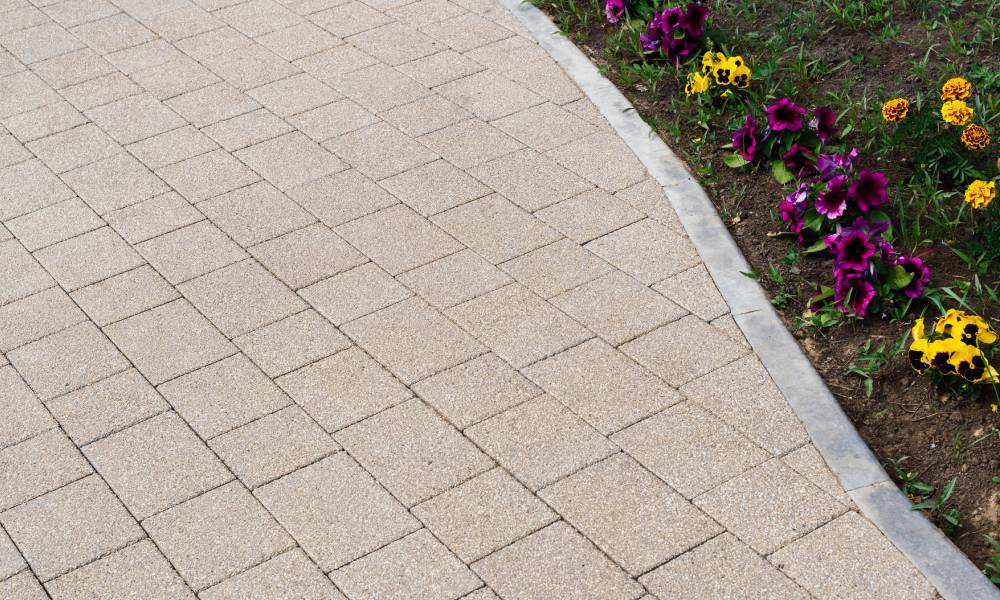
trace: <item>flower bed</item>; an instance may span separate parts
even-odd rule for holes
[[[1000,451],[997,332],[1000,314],[1000,201],[994,201],[999,165],[995,137],[1000,122],[1000,2],[846,0],[782,3],[739,1],[654,4],[640,0],[543,0],[538,4],[625,93],[643,117],[689,162],[736,239],[785,321],[858,428],[904,490],[975,561],[996,577],[1000,551],[987,539],[998,535]]]

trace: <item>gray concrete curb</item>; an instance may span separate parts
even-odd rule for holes
[[[740,273],[751,270],[708,197],[681,161],[638,114],[620,92],[575,45],[564,37],[543,12],[520,0],[500,0],[584,92],[660,184],[744,334],[805,427],[812,441],[858,507],[909,559],[947,600],[1000,599],[1000,591],[959,551],[943,533],[919,513],[911,511],[909,502],[897,489],[778,316],[760,285]]]

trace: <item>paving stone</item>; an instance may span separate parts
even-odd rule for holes
[[[5,510],[23,503],[92,473],[91,467],[70,440],[59,429],[50,429],[17,444],[0,450],[0,510]]]
[[[185,300],[180,299],[110,325],[106,329],[107,334],[141,372],[155,385],[221,359],[236,352],[236,348],[221,334]]]
[[[432,37],[439,40],[456,51],[463,52],[511,36],[511,32],[480,16],[466,13],[449,19],[425,25],[419,29]]]
[[[832,496],[846,506],[853,508],[853,502],[845,491],[838,478],[830,469],[816,448],[811,443],[805,445],[800,448],[789,453],[782,458],[783,463],[807,479],[812,483]]]
[[[793,411],[756,356],[751,355],[691,382],[680,388],[686,396],[712,412],[773,454],[780,455],[790,451],[808,440],[807,434]]]
[[[345,453],[339,453],[290,474],[257,490],[255,494],[316,563],[325,571],[336,569],[418,529],[420,525],[401,504],[380,486],[355,462]]]
[[[187,7],[166,11],[144,22],[153,31],[165,39],[173,41],[222,27],[223,23],[201,8],[196,6],[187,6]]]
[[[441,159],[381,181],[380,184],[395,196],[424,216],[435,214],[488,194],[492,190],[465,173]]]
[[[184,58],[184,54],[166,40],[156,39],[148,42],[111,53],[105,58],[126,75],[132,75],[142,70],[168,63],[168,62]]]
[[[500,195],[494,194],[462,205],[443,213],[434,216],[431,220],[491,262],[498,263],[514,258],[559,239],[559,234]]]
[[[117,431],[124,429],[147,418],[165,411],[171,408],[149,383],[133,368],[49,401],[47,406],[64,430],[77,445],[83,446]]]
[[[406,206],[399,204],[335,228],[335,232],[364,253],[380,266],[393,275],[418,267],[463,249],[462,245],[436,226]]]
[[[85,320],[86,316],[60,288],[54,287],[0,308],[0,351],[7,352],[22,345],[35,341]]]
[[[316,141],[323,141],[379,122],[379,119],[351,100],[344,99],[288,117],[288,121],[301,131]]]
[[[102,57],[89,48],[79,50],[60,55],[32,65],[32,70],[40,77],[53,87],[57,89],[62,88],[115,72],[115,67]],[[80,3],[70,1],[57,4],[51,7],[65,7]],[[89,6],[97,6],[101,3],[91,2]],[[114,7],[108,3],[103,3],[107,6]]]
[[[404,597],[416,600],[454,600],[481,585],[481,581],[426,530],[420,530],[348,565],[332,573],[331,577],[336,584],[353,598],[360,600],[369,600]]]
[[[663,598],[725,597],[734,599],[789,600],[804,600],[811,598],[809,594],[730,534],[725,533],[643,576],[641,581],[645,587]]]
[[[161,100],[172,98],[220,82],[220,77],[192,59],[183,56],[175,60],[133,73],[132,78],[155,97]]]
[[[0,427],[0,447],[14,445],[55,426],[55,422],[35,395],[12,367],[7,366],[0,368],[0,412],[6,416]],[[0,551],[0,578],[5,577],[2,566],[5,562],[2,551]]]
[[[290,196],[328,226],[333,227],[372,213],[398,203],[397,199],[380,187],[359,171],[352,169],[333,174],[287,191]]]
[[[5,119],[3,125],[19,140],[25,143],[66,131],[87,123],[87,119],[71,104],[61,99],[55,101],[51,104]]]
[[[678,232],[683,234],[685,230],[671,204],[665,195],[663,187],[654,179],[646,178],[641,182],[630,187],[615,193],[615,197],[625,201],[634,208],[641,211],[650,217]]]
[[[143,89],[122,73],[113,73],[106,76],[94,79],[64,89],[59,92],[78,110],[85,110],[133,95],[143,93]]]
[[[169,191],[168,186],[131,155],[120,153],[114,156],[98,161],[65,174],[62,179],[97,213],[102,214],[134,204]]]
[[[433,87],[471,75],[482,70],[482,66],[460,54],[451,50],[446,50],[441,52],[414,60],[397,66],[398,70],[426,86]],[[415,6],[423,4],[421,1],[406,6]],[[453,8],[455,5],[449,2],[441,2]]]
[[[7,220],[17,217],[73,197],[73,192],[38,160],[31,160],[0,169],[0,219]]]
[[[14,598],[18,600],[48,600],[49,598],[44,589],[29,569],[24,571],[4,581],[0,581],[0,593],[6,598]]]
[[[387,10],[386,14],[412,26],[420,26],[450,18],[465,13],[463,8],[447,0],[420,0],[416,2],[394,7]]]
[[[139,266],[145,263],[122,238],[109,228],[105,227],[36,251],[35,256],[66,290],[74,290],[97,282]]]
[[[69,392],[127,368],[129,363],[92,323],[84,322],[9,352],[8,357],[36,393],[44,400]]]
[[[53,22],[49,22],[37,26],[10,32],[0,35],[0,43],[12,54],[25,64],[30,64],[45,60],[83,47],[82,43],[62,27]]]
[[[232,475],[204,444],[174,412],[167,412],[141,422],[129,428],[101,439],[85,447],[84,451],[87,457],[137,519],[144,519],[220,485],[232,479]]]
[[[282,117],[287,117],[310,110],[329,103],[342,97],[339,93],[335,91],[308,74],[302,73],[249,90],[248,94],[268,109]]]
[[[176,284],[247,258],[247,254],[216,227],[208,221],[202,221],[162,235],[136,245],[136,249],[170,282]]]
[[[601,598],[607,600],[633,600],[643,595],[644,589],[588,541],[563,522],[557,522],[511,545],[474,564],[472,569],[503,598],[529,598],[541,600],[582,600],[592,598]]]
[[[249,0],[251,1],[232,5],[214,13],[222,20],[247,36],[254,37],[300,22],[302,18],[288,10],[281,5],[270,0]]]
[[[392,19],[378,11],[360,2],[351,1],[311,15],[313,20],[336,36],[345,37],[391,22]]]
[[[370,111],[377,113],[417,100],[432,93],[429,89],[391,67],[379,63],[367,67],[334,76],[327,81],[330,85]],[[358,3],[354,2],[332,10],[339,10]],[[354,21],[357,15],[352,15],[349,20]]]
[[[63,173],[113,155],[121,148],[109,137],[92,124],[87,124],[28,143],[28,148],[56,173]]]
[[[126,149],[147,166],[152,169],[158,169],[174,163],[206,153],[219,147],[213,140],[197,129],[189,125],[157,135],[145,140],[128,145]]]
[[[310,22],[306,21],[280,29],[256,38],[256,41],[262,44],[276,54],[287,60],[292,61],[321,52],[339,44],[340,40],[322,28]]]
[[[642,213],[599,188],[593,188],[582,193],[537,211],[535,215],[571,239],[582,244],[612,232],[644,218]]]
[[[44,247],[96,229],[104,225],[104,221],[80,199],[76,198],[49,206],[7,222],[8,228],[30,252]]]
[[[565,167],[609,192],[614,192],[628,187],[643,180],[646,176],[646,170],[616,133],[608,132],[600,132],[551,150],[547,154]]]
[[[295,548],[277,556],[259,565],[201,592],[199,597],[206,600],[347,600],[333,585],[329,579],[312,563],[301,549]]]
[[[136,244],[205,219],[204,215],[175,192],[169,192],[144,201],[106,214],[103,216],[119,234],[131,244]]]
[[[591,185],[533,149],[524,149],[495,159],[470,171],[475,176],[526,210],[534,211],[593,188]]]
[[[688,239],[670,229],[647,218],[585,244],[587,248],[646,284],[655,283],[700,263],[698,255]]]
[[[27,150],[15,136],[8,134],[0,134],[0,168],[3,168],[32,159],[33,155]]]
[[[47,587],[54,600],[69,600],[77,598],[97,597],[152,600],[196,600],[194,595],[152,542],[147,539],[126,547],[47,583]]]
[[[653,288],[701,318],[706,321],[710,321],[729,312],[729,308],[719,292],[704,265],[699,265],[675,275],[657,284]]]
[[[251,247],[248,251],[268,269],[293,289],[299,289],[367,262],[369,260],[322,224],[315,224]]]
[[[553,522],[559,517],[503,470],[498,468],[482,474],[413,508],[413,513],[464,562],[471,563]]]
[[[850,512],[769,556],[771,562],[816,597],[834,597],[859,600],[864,599],[916,598],[927,599],[936,597],[934,590],[909,561],[869,522],[855,512]]]
[[[44,582],[144,537],[144,532],[99,477],[89,476],[4,513],[0,520],[22,552],[36,575]]]
[[[333,172],[344,170],[346,166],[334,156],[299,132],[293,132],[286,135],[237,151],[237,157],[280,189],[284,190],[313,181]]]
[[[576,287],[597,278],[614,268],[573,241],[563,239],[501,264],[502,269],[534,292],[546,298]]]
[[[153,270],[147,266],[142,266],[137,269],[123,273],[89,286],[74,291],[71,295],[73,299],[97,325],[103,326],[140,313],[151,308],[164,304],[179,297],[177,291]]]
[[[367,176],[374,180],[380,180],[409,170],[438,159],[437,154],[387,123],[379,123],[347,133],[324,143],[324,147],[328,148]]]
[[[765,461],[768,457],[767,453],[733,430],[720,420],[689,402],[685,402],[671,407],[660,413],[613,435],[611,439],[629,454],[687,498],[697,496]]]
[[[144,94],[127,98],[86,111],[85,114],[120,144],[128,144],[157,135],[182,126],[187,122],[151,95]]]
[[[175,43],[176,47],[192,58],[199,61],[239,48],[253,44],[253,40],[234,29],[230,27],[224,27],[181,40]],[[226,0],[219,2],[201,2],[203,9],[207,5],[212,10],[234,4]],[[218,6],[210,6],[214,3]]]
[[[107,54],[144,43],[155,39],[156,35],[144,27],[134,19],[125,14],[121,13],[78,26],[70,30],[73,35],[101,54]]]
[[[270,377],[276,377],[350,347],[350,341],[333,326],[314,311],[307,310],[234,339],[234,343]]]
[[[470,118],[474,115],[465,109],[437,95],[422,98],[413,102],[396,107],[382,113],[382,117],[408,135],[420,136]]]
[[[6,533],[0,530],[0,591],[4,590],[2,581],[8,579],[23,569],[26,569],[27,565],[22,557],[20,552],[15,546]]]
[[[550,299],[552,304],[584,325],[613,345],[618,345],[652,330],[662,324],[678,319],[686,314],[684,310],[620,271],[613,272]]]
[[[314,218],[303,210],[295,203],[267,182],[258,182],[200,203],[198,209],[202,212],[230,237],[243,247],[274,238],[314,222]]]
[[[159,169],[157,174],[190,202],[196,203],[201,201],[256,182],[261,178],[230,154],[220,149]]]
[[[420,141],[453,164],[461,168],[466,169],[482,164],[509,153],[523,148],[522,144],[494,127],[478,119],[470,119],[422,136]]]
[[[393,377],[379,364],[358,348],[354,347],[311,364],[278,378],[277,382],[309,415],[328,431],[336,431],[406,400],[411,396],[409,390]]]
[[[561,67],[553,61],[548,59],[519,63],[503,73],[515,82],[523,86],[553,103],[560,105],[584,98],[584,94],[580,89]]]
[[[201,128],[261,108],[260,104],[228,83],[222,82],[167,100],[166,104],[184,117],[196,127]]]
[[[542,103],[544,99],[503,76],[491,71],[485,71],[435,87],[435,91],[486,121],[491,121],[505,117]]]
[[[0,242],[0,305],[25,297],[54,285],[55,281],[51,277],[25,249],[15,240]]]
[[[367,263],[356,268],[334,276],[301,290],[301,295],[332,323],[340,325],[369,314],[410,297],[413,293],[372,263]]]
[[[247,113],[224,120],[204,128],[203,132],[210,136],[225,149],[230,152],[245,148],[255,144],[281,136],[294,130],[289,124],[266,109],[261,108]]]
[[[242,47],[214,56],[203,59],[204,64],[230,84],[242,90],[254,88],[292,76],[301,72],[294,65],[260,45],[255,44]]]
[[[672,322],[621,346],[622,351],[674,386],[682,385],[732,362],[746,354],[748,350],[736,341],[694,316],[690,315]]]
[[[19,73],[11,74],[0,78],[0,117],[5,119],[14,115],[45,106],[58,100],[60,95],[32,71],[23,71]]]
[[[543,395],[466,429],[466,435],[533,491],[554,482],[586,466],[602,460],[616,451],[617,447],[558,402],[550,397]]]
[[[596,127],[563,108],[551,103],[544,103],[521,111],[498,120],[493,125],[530,147],[542,152],[549,150],[576,140],[598,131]]]
[[[493,591],[486,587],[484,587],[466,596],[464,596],[462,600],[500,600]]]
[[[511,278],[472,251],[467,249],[398,275],[397,279],[439,309],[448,308],[513,282]]]
[[[382,63],[394,66],[443,50],[444,46],[409,25],[403,23],[394,22],[347,37],[345,41],[374,57]],[[407,43],[403,45],[398,43],[400,39],[406,39]]]
[[[332,84],[339,76],[374,65],[379,61],[348,44],[342,44],[327,50],[296,60],[295,64],[304,71],[323,81],[328,84]]]

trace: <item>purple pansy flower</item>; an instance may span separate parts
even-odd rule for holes
[[[834,305],[843,313],[848,314],[852,313],[859,317],[864,317],[871,301],[875,295],[875,288],[861,274],[848,271],[843,271],[836,274],[834,293]]]
[[[826,189],[818,193],[816,200],[815,207],[818,212],[830,219],[836,219],[843,215],[847,208],[848,194],[847,178],[843,175],[839,175],[831,178],[826,184]]]
[[[860,170],[857,179],[849,186],[849,194],[860,210],[867,212],[886,203],[888,199],[887,190],[887,177],[881,172],[866,170]]]
[[[793,143],[790,149],[783,156],[784,165],[789,171],[799,179],[806,179],[814,176],[818,173],[815,160],[813,153],[797,143]]]
[[[607,21],[612,24],[618,23],[626,14],[627,4],[626,0],[606,0],[605,10]]]
[[[645,51],[649,52],[653,52],[659,49],[661,39],[663,38],[664,32],[662,27],[663,23],[663,13],[654,13],[653,18],[647,26],[647,32],[640,35],[640,41]]]
[[[851,270],[859,272],[867,271],[869,264],[869,259],[876,253],[876,246],[866,231],[853,229],[845,229],[839,233],[828,236],[824,240],[827,246],[835,256],[835,270]]]
[[[844,174],[853,172],[859,153],[858,148],[853,148],[848,154],[819,154],[817,158],[817,166],[820,172],[820,178],[825,181],[838,174]]]
[[[828,142],[837,131],[836,122],[836,113],[828,107],[817,107],[814,111],[814,118],[810,125],[814,129],[819,140],[824,145]]]
[[[704,31],[704,25],[710,12],[709,8],[704,4],[693,2],[689,2],[686,7],[686,11],[680,20],[679,25],[684,28],[688,35],[692,37],[699,37],[703,35]]]
[[[796,132],[801,130],[803,126],[802,119],[806,113],[806,109],[797,105],[792,101],[786,97],[767,107],[766,111],[770,128],[775,131],[783,131]]]
[[[905,296],[912,299],[919,298],[923,293],[925,288],[930,282],[930,271],[921,258],[915,257],[902,256],[895,260],[894,264],[901,267],[909,273],[914,274],[911,282],[905,287],[901,291]]]
[[[807,203],[810,184],[806,182],[801,182],[795,191],[787,195],[779,205],[779,211],[782,221],[788,224],[789,231],[797,234],[800,244],[803,240],[802,232],[804,225],[803,217],[806,211],[806,203]]]
[[[732,136],[732,144],[735,151],[746,161],[752,161],[756,158],[756,154],[758,149],[757,130],[757,123],[750,113],[748,113],[743,124]]]
[[[704,22],[708,14],[708,8],[698,3],[688,3],[687,12],[679,7],[671,7],[654,14],[652,21],[648,24],[646,32],[640,35],[640,41],[645,51],[650,52],[660,51],[676,65],[699,48],[699,38],[704,32]]]

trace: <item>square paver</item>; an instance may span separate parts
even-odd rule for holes
[[[439,160],[381,181],[380,185],[422,215],[427,216],[438,213],[469,201],[490,194],[491,190],[475,179],[443,160]]]
[[[128,362],[109,340],[91,322],[84,322],[9,352],[8,358],[38,395],[44,400],[69,392],[128,368]]]
[[[106,56],[107,60],[125,74],[130,75],[142,70],[167,63],[174,60],[184,58],[184,54],[174,47],[167,40],[157,39],[151,41],[114,52]]]
[[[144,532],[99,477],[89,476],[8,511],[0,519],[4,527],[24,554],[33,571],[41,580],[46,581],[144,537]]]
[[[133,95],[143,93],[143,89],[122,73],[118,72],[94,79],[64,89],[60,92],[76,110],[85,110]]]
[[[247,93],[272,112],[282,117],[288,117],[328,104],[343,97],[340,94],[305,72],[249,90]]]
[[[384,63],[393,66],[443,50],[444,46],[406,24],[395,22],[351,36],[344,40]],[[403,45],[399,44],[400,39],[407,39],[407,44]]]
[[[767,460],[768,454],[712,415],[688,402],[671,407],[612,436],[614,442],[672,487],[688,498],[695,497]]]
[[[217,227],[208,221],[202,221],[143,242],[136,245],[136,249],[148,260],[153,267],[171,283],[177,284],[242,260],[248,257],[247,253],[231,240]]]
[[[213,140],[193,126],[181,127],[129,145],[125,148],[147,166],[153,170],[215,150],[219,146]]]
[[[425,97],[410,103],[402,105],[381,113],[382,117],[408,135],[420,136],[473,117],[472,113],[440,96],[435,95]]]
[[[253,44],[251,39],[233,28],[228,26],[199,34],[176,42],[177,48],[189,56],[200,61],[226,52],[235,49]],[[230,0],[221,0],[212,2],[201,2],[210,10],[227,7],[232,4]]]
[[[190,202],[196,203],[258,181],[260,177],[232,155],[220,149],[158,169],[157,174]]]
[[[482,70],[483,66],[452,50],[446,50],[441,52],[414,60],[398,66],[397,69],[424,85],[431,87],[436,86],[465,77]],[[439,3],[454,8],[454,3],[448,2]],[[424,3],[416,2],[413,6],[421,5]]]
[[[137,72],[132,75],[133,79],[160,101],[171,98],[220,82],[220,77],[192,59],[187,57],[181,58]]]
[[[0,308],[0,352],[6,352],[30,342],[35,341],[85,320],[86,316],[82,312],[64,291],[57,287],[53,287]]]
[[[40,496],[90,474],[93,470],[71,441],[59,429],[50,429],[17,444],[0,450],[0,510],[5,510]]]
[[[521,368],[584,341],[592,336],[586,329],[519,284],[512,284],[447,310],[449,316],[516,368]]]
[[[833,473],[818,450],[811,444],[807,444],[781,457],[784,464],[791,468],[821,489],[825,491],[846,506],[853,506],[853,502],[845,490],[837,476]]]
[[[77,445],[83,446],[114,432],[119,431],[147,418],[167,410],[171,407],[136,370],[130,369],[50,401],[47,406],[64,430]]]
[[[682,396],[665,383],[613,348],[600,340],[591,340],[533,365],[524,370],[527,376],[601,432],[607,435],[634,423],[682,400]]]
[[[145,265],[77,290],[71,293],[73,299],[95,323],[102,327],[119,320],[132,316],[180,297],[177,291],[149,266]]]
[[[8,117],[43,107],[59,100],[59,95],[52,87],[31,71],[25,70],[9,74],[8,63],[13,63],[15,69],[23,69],[22,65],[9,54],[5,52],[4,57],[5,67],[3,71],[5,75],[0,78],[0,98],[4,98],[0,104],[0,118],[8,119]]]
[[[69,31],[93,49],[102,54],[106,54],[144,43],[156,38],[155,34],[124,13],[121,13],[78,26]]]
[[[254,88],[298,74],[300,70],[288,61],[282,58],[261,45],[254,44],[237,48],[221,54],[203,59],[203,64],[226,81],[239,89],[246,90]]]
[[[340,91],[365,108],[376,113],[431,95],[430,90],[392,67],[380,63],[334,76],[327,81],[336,89]],[[357,1],[337,8],[337,10],[353,5],[362,6]],[[358,14],[354,13],[346,20],[355,20]]]
[[[641,574],[721,533],[721,527],[627,455],[621,453],[576,473],[542,490],[539,496],[632,575]]]
[[[343,331],[404,382],[410,384],[467,360],[485,350],[482,345],[421,299],[411,298],[345,325]]]
[[[362,52],[349,44],[342,44],[324,51],[296,60],[295,64],[306,72],[331,85],[339,76],[374,65],[378,62],[372,57]]]
[[[396,278],[434,306],[442,309],[448,308],[489,292],[513,282],[511,278],[471,250],[466,249],[401,274]]]
[[[542,209],[534,214],[539,218],[571,239],[582,244],[643,219],[643,213],[599,188],[594,188]]]
[[[220,485],[232,479],[232,475],[187,425],[172,411],[153,417],[122,431],[101,439],[85,447],[84,453],[122,501],[137,518],[144,519]]]
[[[473,565],[474,571],[503,598],[530,598],[540,600],[584,600],[594,598],[606,600],[634,600],[644,594],[644,589],[588,541],[563,522],[557,522],[495,553]]]
[[[652,592],[663,598],[728,597],[738,598],[806,600],[812,597],[778,570],[729,533],[725,533],[643,576],[640,581]]]
[[[249,598],[295,600],[347,600],[305,554],[301,549],[296,548],[282,554],[210,588],[203,591],[199,595],[202,600],[245,600]]]
[[[406,598],[416,600],[455,600],[480,586],[482,582],[477,577],[427,530],[420,530],[348,565],[331,574],[331,579],[352,598],[359,600],[374,600],[384,598]]]
[[[155,385],[219,360],[236,352],[236,348],[185,300],[180,299],[113,324],[106,328],[106,333],[142,373]]]
[[[532,149],[528,148],[501,156],[471,170],[470,173],[527,211],[535,211],[591,189],[592,185],[560,166],[550,159]]]
[[[387,15],[361,2],[352,1],[315,13],[312,17],[316,22],[336,36],[344,37],[383,25],[392,21]]]
[[[336,37],[320,27],[310,22],[306,21],[280,29],[256,38],[257,41],[286,60],[292,61],[315,54],[335,46],[341,42]]]
[[[205,216],[186,200],[175,192],[169,192],[133,205],[105,214],[104,217],[119,234],[131,244],[136,244],[205,219]]]
[[[336,569],[418,529],[420,523],[366,472],[345,453],[339,453],[292,473],[257,490],[255,494],[316,563],[325,571]]]
[[[274,385],[267,376],[242,355],[238,354],[160,385],[158,390],[200,436],[207,439],[236,428],[290,404],[290,399]]]
[[[602,131],[584,138],[571,142],[547,152],[548,155],[567,168],[609,192],[614,192],[628,187],[643,180],[647,175],[645,169],[629,148],[616,133]]]
[[[301,368],[278,379],[279,385],[314,419],[328,431],[336,431],[406,400],[411,397],[409,390],[391,375],[378,363],[358,348],[354,347]]]
[[[6,417],[0,425],[0,448],[16,444],[55,426],[55,422],[46,410],[44,406],[12,367],[7,366],[0,368],[0,410]]]
[[[186,298],[215,324],[224,335],[233,338],[301,311],[307,306],[297,295],[253,260],[246,260],[226,267],[179,285],[178,289]]]
[[[120,146],[93,124],[86,124],[81,126],[28,143],[27,147],[56,173],[62,173],[113,155],[120,150]]]
[[[376,181],[410,170],[439,158],[438,154],[389,124],[383,122],[350,132],[325,142],[324,147],[328,148],[367,176]]]
[[[260,108],[260,104],[228,83],[220,83],[196,90],[167,100],[166,104],[188,120],[194,126],[200,128],[244,114]]]
[[[105,227],[45,248],[34,254],[38,259],[66,290],[71,290],[86,286],[144,264],[143,260],[122,238],[109,228]]]
[[[7,32],[0,36],[0,41],[7,50],[25,64],[30,64],[42,61],[83,47],[82,43],[61,26],[52,22],[48,22],[33,27]]]
[[[679,386],[728,364],[748,353],[748,349],[717,329],[694,316],[690,315],[669,323],[622,346],[621,350],[674,386]]]
[[[120,144],[129,144],[187,125],[186,121],[152,95],[144,94],[127,98],[88,110],[85,114]]]
[[[351,169],[340,172],[289,190],[288,195],[327,225],[334,227],[393,205],[400,202],[358,170]]]
[[[101,214],[132,205],[152,197],[169,191],[168,186],[135,158],[125,153],[120,153],[113,156],[79,168],[63,175],[63,179],[92,209]]]
[[[9,240],[0,243],[0,305],[5,304],[30,295],[54,285],[55,281],[22,246],[17,240]]]
[[[547,506],[503,470],[498,468],[482,474],[413,508],[413,513],[464,562],[471,563],[549,524],[559,518]]]
[[[124,598],[137,596],[149,600],[196,600],[194,595],[152,542],[147,539],[126,547],[47,583],[48,590],[54,600],[65,600],[84,597]]]
[[[512,36],[512,32],[489,19],[470,13],[464,13],[452,18],[423,25],[421,30],[458,51],[465,52],[486,44]]]
[[[404,504],[410,506],[427,499],[493,466],[493,462],[459,433],[419,400],[414,399],[394,407],[338,432],[335,437],[369,472]]]
[[[640,211],[657,221],[680,233],[685,233],[685,230],[659,182],[652,178],[647,178],[638,183],[614,194],[615,198],[623,200],[635,209]]]
[[[616,266],[648,285],[654,283],[699,264],[700,259],[689,239],[669,228],[650,219],[645,219],[587,243],[586,247]]]
[[[543,102],[543,98],[520,85],[493,71],[485,71],[438,86],[435,91],[470,111],[483,120],[492,121],[507,116]]]
[[[244,247],[274,238],[314,222],[315,218],[267,182],[259,182],[205,201],[199,204],[198,208],[233,240]]]
[[[335,232],[368,256],[393,276],[463,249],[462,245],[435,225],[406,206],[399,204],[338,227]]]
[[[8,228],[29,251],[34,251],[44,247],[102,227],[105,223],[89,206],[78,198],[74,198],[41,209],[6,222]]]
[[[314,311],[307,310],[234,339],[233,342],[270,377],[276,377],[333,354],[350,346],[350,341],[333,326]]]
[[[7,579],[0,582],[0,593],[5,597],[16,598],[19,600],[48,600],[50,597],[34,575],[29,570],[25,570]]]
[[[730,309],[719,292],[704,265],[699,265],[675,275],[653,286],[654,289],[706,321],[710,321],[728,313]]]
[[[0,531],[0,581],[7,579],[26,568],[27,566],[20,552],[5,532]],[[0,590],[3,590],[2,584],[0,584]]]
[[[522,404],[467,429],[465,434],[532,490],[538,490],[584,467],[604,459],[616,451],[617,447],[552,397],[544,396]]]
[[[736,481],[730,481],[698,497],[694,503],[759,553],[767,555],[786,545],[846,511],[846,507],[786,466],[776,458],[745,473]]]
[[[538,61],[518,63],[503,73],[512,80],[555,104],[562,105],[585,98],[582,91],[562,67],[552,60],[547,58]]]
[[[288,121],[301,131],[316,141],[323,141],[379,122],[379,119],[352,100],[342,99],[289,117]]]
[[[550,102],[546,102],[497,120],[494,125],[528,146],[543,152],[576,140],[597,132],[598,128],[569,111]],[[538,63],[530,63],[531,68]]]
[[[73,192],[39,160],[29,160],[0,169],[0,219],[8,220],[74,197]]]
[[[236,152],[237,157],[280,189],[285,190],[320,178],[330,173],[343,170],[347,167],[339,160],[300,132],[293,132]]]
[[[412,295],[410,291],[373,263],[367,263],[319,282],[301,290],[301,295],[330,321],[336,325],[341,325],[406,299]]]
[[[324,225],[318,223],[270,240],[249,248],[250,253],[263,265],[291,288],[297,290],[367,262],[367,258]]]
[[[501,131],[479,119],[470,119],[422,136],[419,140],[435,152],[460,168],[467,169],[487,162],[496,158],[523,148],[522,144]]]
[[[266,109],[260,108],[205,127],[202,131],[228,151],[233,152],[267,140],[273,139],[292,131],[293,127]]]
[[[554,230],[498,194],[493,194],[462,205],[432,217],[432,221],[487,259],[495,264],[511,259],[558,240],[561,236]]]
[[[614,269],[610,265],[573,241],[566,239],[562,239],[501,264],[502,269],[534,292],[546,298],[576,287],[597,278]]]

